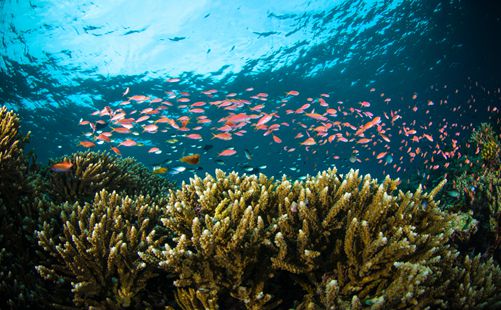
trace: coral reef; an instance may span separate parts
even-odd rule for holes
[[[164,239],[160,237],[154,241],[155,232],[162,214],[162,207],[143,196],[138,196],[133,200],[104,190],[95,195],[94,203],[68,205],[52,206],[59,209],[61,214],[58,220],[63,229],[62,233],[53,228],[57,225],[44,222],[43,229],[38,232],[39,243],[54,259],[55,263],[48,265],[39,265],[37,269],[41,276],[60,285],[70,284],[74,304],[78,306],[117,309],[129,307],[148,307],[147,293],[144,289],[148,281],[156,276],[155,270],[140,260],[138,253]]]
[[[499,264],[501,185],[498,152],[489,142],[499,143],[491,128],[485,125],[471,139],[478,144],[478,160],[465,166],[458,165],[451,187],[443,197],[452,198],[453,208],[440,207],[437,196],[446,181],[441,177],[433,190],[426,193],[421,187],[403,192],[398,180],[387,178],[380,182],[355,170],[341,176],[333,169],[308,177],[304,181],[276,180],[265,176],[230,174],[217,170],[215,176],[195,177],[178,189],[131,158],[122,159],[106,153],[79,152],[50,163],[71,162],[71,169],[39,169],[26,159],[21,145],[27,140],[19,135],[19,118],[2,107],[0,117],[0,309],[24,308],[177,309],[453,309],[493,309],[501,307],[501,271]]]
[[[176,274],[177,300],[183,309],[228,307],[254,309],[277,306],[301,309],[332,308],[404,308],[449,307],[450,291],[456,291],[447,277],[460,273],[447,266],[458,266],[458,252],[447,243],[454,230],[447,223],[452,217],[438,209],[434,198],[444,182],[426,195],[419,187],[414,194],[400,192],[394,195],[398,182],[387,178],[380,184],[368,176],[360,177],[356,171],[352,171],[342,178],[333,169],[307,179],[304,183],[285,179],[275,182],[263,176],[240,176],[234,173],[227,175],[217,170],[215,179],[208,175],[203,179],[196,177],[178,191],[171,194],[163,224],[173,231],[175,238],[161,247],[152,246],[141,256],[147,261]],[[477,267],[492,271],[484,298],[500,299],[500,291],[491,288],[501,284],[501,271],[490,262]]]
[[[163,193],[167,193],[169,188],[173,188],[173,184],[170,183],[164,178],[151,174],[146,167],[131,158],[122,159],[105,152],[79,152],[59,159],[53,162],[68,162],[73,164],[69,172],[58,172],[48,171],[48,175],[47,193],[54,202],[61,203],[66,201],[73,202],[91,202],[95,194],[103,189],[129,195],[144,195],[157,196]]]

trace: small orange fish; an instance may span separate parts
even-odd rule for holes
[[[376,159],[380,159],[384,157],[387,153],[388,152],[383,152],[379,153],[376,157]]]
[[[190,109],[189,112],[194,113],[204,113],[205,111],[204,109],[200,108],[192,108],[194,109]]]
[[[200,160],[200,154],[192,154],[183,157],[179,159],[182,163],[183,162],[194,165],[198,164]]]
[[[118,133],[125,134],[131,133],[129,132],[131,131],[127,128],[123,127],[115,127],[117,128],[112,128],[112,130]]]
[[[153,124],[151,124],[143,126],[143,131],[145,132],[152,133],[156,133],[158,129],[158,126]]]
[[[327,121],[328,119],[320,114],[316,113],[305,113],[305,115],[314,119],[322,121]]]
[[[312,137],[308,138],[300,144],[303,145],[308,146],[315,145],[316,143],[316,141],[315,141]]]
[[[366,101],[362,101],[361,103],[360,101],[360,105],[363,107],[370,107],[370,103]]]
[[[149,149],[148,152],[148,153],[152,153],[159,152],[160,150],[160,149],[156,147],[153,147]]]
[[[206,102],[202,101],[197,101],[199,102],[196,102],[192,104],[191,103],[191,107],[200,107],[206,105]]]
[[[360,139],[355,143],[360,144],[365,144],[370,142],[372,140],[367,138],[366,138],[362,138]]]
[[[73,163],[65,161],[58,163],[52,165],[50,169],[55,172],[66,172],[70,171],[73,166]]]
[[[203,137],[199,134],[197,134],[193,133],[195,134],[190,134],[186,135],[187,138],[195,140],[201,140],[202,138]]]
[[[120,150],[116,147],[111,147],[112,151],[118,155],[122,155],[121,154]]]
[[[231,133],[225,132],[217,134],[213,134],[213,138],[217,138],[223,140],[231,140],[232,138],[232,137]]]
[[[427,139],[428,141],[433,142],[433,137],[432,136],[427,134],[423,134],[423,137]]]
[[[136,120],[136,123],[142,122],[147,120],[151,117],[149,115],[145,115],[140,117]]]
[[[97,140],[101,140],[106,142],[110,142],[111,141],[109,137],[102,133],[100,134],[96,137]]]
[[[272,135],[272,137],[274,141],[274,142],[278,143],[282,143],[282,140],[278,137],[274,135]]]
[[[137,145],[137,142],[133,140],[129,139],[128,139],[126,140],[125,140],[119,144],[119,146],[121,145],[126,146],[128,147]]]
[[[237,153],[237,151],[233,149],[228,149],[224,150],[217,155],[219,156],[231,156]]]
[[[273,116],[273,113],[269,114],[266,114],[258,120],[257,125],[258,126],[263,125],[271,120]]]
[[[90,141],[82,141],[81,140],[80,145],[86,148],[90,148],[95,146],[95,143],[94,143]]]

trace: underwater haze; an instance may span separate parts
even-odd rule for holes
[[[30,149],[41,163],[86,149],[135,157],[155,173],[178,182],[219,169],[250,174],[262,172],[269,176],[301,178],[335,166],[343,174],[353,167],[378,178],[391,175],[411,185],[437,183],[453,161],[463,161],[470,150],[470,134],[483,122],[490,123],[499,134],[501,98],[501,12],[495,1],[361,1],[302,1],[298,0],[256,1],[34,1],[8,1],[1,1],[0,98],[2,104],[19,113],[23,131],[31,131]]]

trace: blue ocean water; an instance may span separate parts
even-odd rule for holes
[[[87,149],[79,143],[85,141],[97,144],[90,149],[111,151],[116,146],[123,156],[133,156],[152,169],[167,168],[166,178],[178,181],[216,169],[298,178],[335,166],[343,173],[353,168],[380,178],[386,175],[426,183],[430,174],[445,174],[450,160],[461,160],[469,151],[468,140],[472,130],[482,122],[487,122],[500,129],[501,83],[500,10],[494,1],[302,1],[296,0],[256,1],[130,1],[1,1],[0,101],[21,115],[23,130],[33,132],[28,148],[34,151],[40,162]],[[200,164],[192,165],[178,160],[189,154],[200,154]],[[128,135],[116,132],[126,118],[134,118]],[[225,132],[230,134],[231,140],[223,140],[213,136]],[[220,156],[228,148],[237,152],[230,156]],[[245,121],[230,121],[231,116],[239,114]],[[109,133],[109,142],[98,138],[101,133]],[[133,146],[120,145],[128,139],[138,143]],[[256,126],[265,116],[271,116],[269,122]],[[166,118],[174,121],[174,125],[157,121]],[[107,123],[101,128],[91,128],[101,121]],[[140,116],[150,116],[146,121],[137,122]],[[190,139],[189,134],[199,134],[202,138]],[[159,126],[152,134],[148,125]],[[196,102],[206,102],[203,106],[192,105]],[[203,114],[210,122],[200,121]]]

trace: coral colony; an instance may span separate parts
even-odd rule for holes
[[[500,164],[500,144],[492,127],[486,124],[473,133],[472,142],[478,148],[477,159],[470,165],[458,167],[427,193],[421,187],[404,193],[399,181],[387,177],[381,182],[353,170],[342,176],[333,168],[302,180],[274,179],[263,175],[243,175],[216,170],[215,175],[196,177],[178,187],[128,157],[124,159],[107,153],[87,152],[73,154],[55,160],[46,167],[38,166],[22,149],[29,139],[20,135],[18,117],[4,107],[0,111],[0,239],[2,246],[0,254],[0,308],[175,309],[493,309],[501,306],[501,271],[499,265],[501,187]]]

